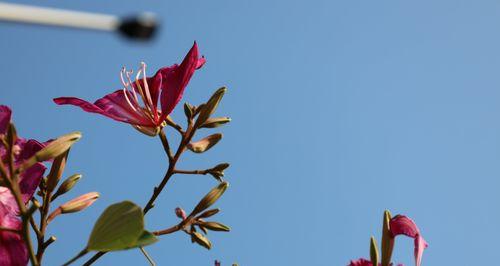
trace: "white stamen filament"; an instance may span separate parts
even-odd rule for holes
[[[143,79],[144,89],[148,103],[154,114],[154,117],[157,118],[157,113],[153,110],[156,110],[156,106],[154,106],[152,101],[149,89],[149,86],[147,82],[146,75],[146,64],[143,62],[141,62],[143,75]]]
[[[128,94],[128,90],[125,88],[123,88],[123,93],[128,104],[137,114],[138,112],[138,110],[134,107],[129,98],[127,94]]]

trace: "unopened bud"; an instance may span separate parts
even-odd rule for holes
[[[95,192],[91,192],[80,196],[65,203],[60,206],[50,214],[48,218],[48,222],[52,221],[54,218],[60,214],[71,213],[80,211],[85,209],[94,203],[99,197],[99,193]]]
[[[83,176],[80,174],[74,174],[68,178],[61,184],[56,192],[52,197],[52,201],[59,196],[66,193],[72,189],[81,178]]]
[[[190,216],[193,216],[205,210],[215,203],[223,194],[229,185],[227,182],[223,182],[218,185],[218,186],[214,188],[206,195],[204,197],[193,210]]]
[[[147,127],[143,126],[133,125],[134,128],[140,132],[148,136],[155,137],[160,132],[161,128],[159,127]]]
[[[82,136],[80,132],[74,132],[62,136],[52,141],[45,147],[25,162],[22,167],[23,169],[27,169],[36,163],[51,160],[67,151],[75,142],[79,140]]]
[[[193,241],[204,247],[208,249],[211,249],[211,243],[208,238],[207,238],[201,234],[197,232],[193,232],[191,233],[192,239]]]
[[[372,236],[370,240],[370,256],[372,264],[373,265],[378,265],[379,257],[379,253],[376,241],[374,237]]]
[[[197,128],[204,124],[210,117],[215,111],[217,107],[223,96],[227,90],[224,86],[216,91],[202,108],[200,109],[198,118],[195,124],[196,129]]]
[[[205,121],[200,127],[201,128],[216,128],[230,122],[231,120],[231,118],[227,117],[219,117],[215,118],[210,118]]]
[[[204,138],[203,139],[196,142],[189,143],[187,146],[188,149],[196,153],[202,153],[208,150],[219,142],[222,138],[222,134],[221,133],[217,133],[212,135],[211,135]]]
[[[208,210],[204,212],[197,217],[198,219],[207,218],[212,216],[216,214],[221,210],[219,209],[210,209],[212,210]]]
[[[60,155],[55,158],[52,164],[49,175],[47,177],[46,188],[48,192],[52,192],[56,187],[61,177],[66,165],[67,159],[69,152],[69,148],[67,151]]]
[[[209,170],[209,174],[210,174],[216,179],[221,182],[222,182],[222,178],[224,175],[224,170],[228,168],[229,166],[229,164],[227,163],[222,163]]]
[[[389,266],[390,264],[391,259],[394,245],[394,238],[391,233],[390,230],[390,224],[391,216],[390,212],[387,210],[384,212],[383,219],[382,237],[381,246],[382,253],[381,264],[383,266]]]
[[[230,230],[231,229],[227,226],[223,224],[216,222],[204,222],[203,221],[202,226],[210,230],[215,231],[222,231],[229,232]]]
[[[184,112],[187,118],[190,119],[193,117],[195,107],[194,107],[190,104],[186,102],[184,105]]]
[[[175,209],[175,213],[177,217],[183,219],[181,220],[185,220],[186,218],[186,214],[184,210],[182,208],[178,207]]]

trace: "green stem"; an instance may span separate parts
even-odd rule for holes
[[[84,249],[73,258],[64,264],[63,265],[63,266],[67,266],[74,262],[80,258],[88,253],[88,251],[86,248]]]
[[[160,184],[155,188],[151,197],[143,209],[144,216],[154,207],[154,203],[156,199],[160,194],[170,179],[175,173],[175,167],[177,162],[191,140],[196,130],[193,126],[193,120],[191,119],[188,124],[188,127],[186,131],[178,130],[181,133],[182,137],[177,150],[175,154],[171,158],[171,152],[170,147],[164,133],[162,128],[159,134],[160,139],[169,159],[169,166],[167,171]],[[94,262],[107,253],[108,252],[99,252],[92,257],[82,266],[89,266]]]
[[[146,251],[143,247],[141,247],[139,248],[150,264],[152,266],[156,266],[156,264],[153,260],[152,258]]]

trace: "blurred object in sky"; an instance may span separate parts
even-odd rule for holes
[[[0,21],[6,21],[56,26],[70,27],[84,29],[107,31],[115,31],[128,38],[139,40],[149,40],[153,38],[158,27],[157,21],[152,13],[142,13],[138,15],[130,17],[122,18],[112,15],[75,11],[59,9],[7,3],[0,2]]]

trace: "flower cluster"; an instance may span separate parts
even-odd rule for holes
[[[186,103],[183,108],[187,119],[186,129],[174,122],[169,116],[180,101],[184,91],[195,71],[204,65],[205,59],[199,55],[198,47],[195,42],[181,63],[161,68],[152,76],[148,77],[146,73],[146,64],[142,63],[136,74],[123,68],[120,77],[122,88],[106,95],[93,103],[74,97],[61,97],[53,100],[57,105],[75,105],[87,112],[100,114],[117,121],[129,124],[139,131],[149,136],[158,136],[165,151],[168,165],[165,175],[160,183],[153,188],[153,192],[146,205],[142,208],[136,204],[127,200],[113,204],[106,208],[96,222],[85,247],[72,259],[64,265],[69,265],[90,252],[98,252],[84,264],[91,264],[108,252],[133,248],[139,248],[150,263],[154,264],[153,260],[143,247],[157,242],[161,236],[177,232],[184,232],[190,236],[191,241],[209,249],[213,246],[206,236],[207,230],[228,232],[231,228],[219,222],[210,220],[220,209],[209,209],[224,193],[229,185],[222,177],[229,164],[224,162],[202,170],[183,170],[176,167],[177,163],[184,152],[203,153],[215,146],[222,138],[222,134],[216,133],[194,141],[198,129],[203,128],[213,129],[231,121],[228,117],[212,117],[227,89],[219,88],[208,101],[197,106]],[[82,174],[74,174],[61,181],[71,147],[81,138],[81,133],[74,132],[46,142],[42,142],[18,137],[14,126],[11,121],[12,110],[5,106],[0,106],[0,265],[27,265],[30,260],[34,266],[41,265],[45,250],[56,240],[55,236],[48,237],[48,225],[62,215],[81,211],[92,205],[100,197],[98,192],[90,192],[76,197],[54,208],[50,206],[74,188],[81,178]],[[161,230],[149,231],[144,227],[144,216],[155,207],[156,200],[172,176],[178,174],[211,175],[218,184],[206,194],[188,215],[179,207],[174,213],[181,219],[179,223]],[[180,134],[181,139],[176,150],[172,149],[165,133],[168,128]],[[44,176],[49,164],[51,170]],[[37,241],[31,241],[33,232]]]

